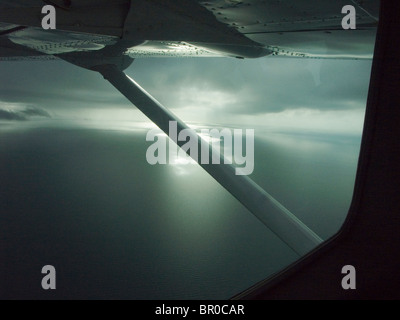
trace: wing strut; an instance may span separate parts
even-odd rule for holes
[[[313,249],[322,242],[322,239],[317,235],[268,193],[246,175],[236,175],[234,167],[221,161],[220,164],[213,164],[209,161],[210,164],[205,164],[199,163],[210,175],[238,200],[265,225],[298,254],[302,256]],[[115,66],[111,64],[106,64],[93,67],[91,69],[100,73],[129,100],[163,131],[168,135],[169,133],[169,121],[177,121],[178,133],[184,129],[190,129],[187,125],[166,108],[157,101],[138,84]],[[199,144],[199,150],[204,150],[204,141],[202,144],[200,138],[196,137]],[[174,141],[180,146],[186,142]],[[196,135],[195,131],[191,130],[192,134]],[[211,158],[212,152],[208,152]]]

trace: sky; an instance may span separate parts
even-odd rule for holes
[[[264,126],[272,129],[350,134],[361,134],[371,66],[371,60],[341,60],[265,57],[257,59],[209,58],[152,58],[136,59],[125,72],[163,104],[185,121],[243,126]],[[16,121],[42,118],[49,119],[119,121],[149,121],[99,74],[69,64],[63,61],[22,62],[0,62],[0,119]]]

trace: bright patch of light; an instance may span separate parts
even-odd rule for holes
[[[292,109],[277,113],[271,113],[252,115],[243,115],[240,122],[242,126],[247,127],[255,126],[259,127],[261,126],[266,129],[279,132],[288,131],[293,131],[316,132],[336,134],[355,134],[360,135],[363,129],[364,117],[365,110],[360,108],[361,109],[345,110],[332,110],[324,111],[312,109]]]
[[[180,107],[195,107],[200,108],[223,109],[231,104],[235,104],[240,97],[240,96],[232,94],[219,90],[208,88],[203,89],[194,87],[182,87],[179,91],[178,98],[178,102]]]
[[[207,133],[198,133],[199,137],[208,143],[212,143],[221,141],[221,139],[220,138],[216,138],[209,135],[211,134]]]

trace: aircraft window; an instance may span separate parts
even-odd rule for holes
[[[42,265],[53,264],[59,277],[57,291],[60,298],[189,299],[226,299],[298,260],[299,256],[213,179],[198,165],[179,157],[166,158],[167,164],[150,165],[145,156],[153,142],[146,140],[146,135],[154,126],[96,74],[71,66],[64,62],[2,62],[2,87],[0,141],[0,232],[5,248],[2,254],[7,261],[3,266],[5,287],[36,285]],[[352,197],[372,60],[316,59],[265,57],[257,59],[209,58],[152,58],[136,60],[125,72],[194,129],[254,129],[254,168],[249,176],[324,240],[335,234],[345,220]],[[30,296],[28,288],[21,295]]]

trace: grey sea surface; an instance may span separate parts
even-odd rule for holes
[[[277,272],[297,259],[296,254],[260,222],[197,164],[184,164],[149,165],[146,160],[146,151],[151,142],[145,140],[147,129],[133,126],[106,130],[100,127],[68,126],[38,126],[33,128],[19,124],[20,128],[0,127],[0,297],[7,298],[107,299],[226,299]],[[287,132],[271,132],[256,129],[254,170],[251,177],[325,240],[338,231],[346,216],[352,196],[360,142],[360,137]],[[57,273],[57,289],[48,291],[41,289],[41,268],[45,265],[53,265]]]

